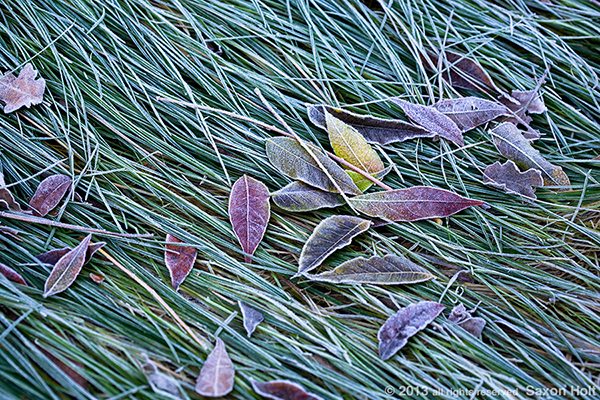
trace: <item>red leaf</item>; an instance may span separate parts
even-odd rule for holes
[[[33,211],[34,215],[43,217],[56,207],[72,184],[72,180],[69,176],[63,175],[52,175],[41,182],[36,190],[35,194],[30,201],[29,206]]]
[[[91,238],[91,233],[77,246],[59,259],[52,271],[45,284],[43,298],[59,293],[67,289],[74,281],[80,272],[86,260],[86,255]]]
[[[41,262],[47,264],[55,265],[58,261],[61,258],[72,249],[68,247],[64,247],[64,248],[52,250],[38,255],[35,257]],[[103,247],[107,242],[97,242],[89,244],[86,254],[84,265],[88,263],[96,251]]]
[[[208,397],[222,397],[229,393],[233,388],[235,371],[232,363],[226,351],[224,342],[218,337],[214,348],[207,358],[197,380],[195,390],[199,394]]]
[[[177,290],[193,268],[197,255],[197,250],[192,247],[177,246],[171,244],[167,244],[165,254],[165,263],[170,272],[170,275],[173,289]],[[184,243],[173,235],[167,234],[166,239],[166,243]]]
[[[90,273],[90,277],[94,282],[99,284],[103,282],[105,279],[105,277],[104,276],[93,273]]]
[[[245,175],[236,181],[232,188],[229,200],[229,216],[235,233],[245,253],[245,261],[250,264],[251,258],[263,237],[267,226],[270,214],[269,192],[267,188],[264,184]]]
[[[21,284],[27,286],[27,284],[19,273],[18,273],[11,268],[5,265],[0,263],[0,273],[3,275],[10,281]]]
[[[272,381],[261,383],[251,378],[250,381],[255,392],[264,398],[274,400],[322,400],[322,398],[314,394],[306,392],[303,387],[295,383],[289,381],[283,380]]]

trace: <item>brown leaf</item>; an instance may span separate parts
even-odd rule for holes
[[[20,274],[15,271],[11,268],[5,265],[0,263],[0,274],[4,275],[9,281],[23,285],[28,286],[27,284]]]
[[[4,179],[4,175],[0,172],[0,210],[2,209],[14,211],[18,212],[22,212],[20,205],[16,202],[12,194],[6,186]]]
[[[147,378],[150,386],[155,393],[172,398],[179,399],[183,398],[180,392],[180,383],[170,375],[159,371],[157,365],[150,359],[146,353],[141,353],[142,356],[146,362],[142,365],[142,371]]]
[[[526,139],[533,140],[540,138],[540,132],[530,127],[529,124],[533,119],[526,113],[536,114],[540,114],[547,110],[542,98],[536,89],[532,90],[526,91],[513,90],[510,98],[499,96],[500,101],[515,115],[505,120],[508,122],[512,122],[516,125],[522,124],[528,130],[522,134]]]
[[[38,255],[36,257],[39,261],[46,264],[55,265],[61,257],[62,257],[72,249],[68,247],[64,247],[64,248],[52,250]],[[107,242],[97,242],[95,243],[90,243],[86,252],[86,256],[85,260],[84,265],[88,263],[96,251],[103,247]]]
[[[386,360],[391,357],[407,343],[408,338],[422,330],[444,310],[445,306],[433,301],[422,301],[403,308],[389,318],[378,332],[379,346],[379,355],[382,360]]]
[[[247,333],[247,336],[250,337],[255,330],[258,325],[264,320],[264,315],[259,311],[251,307],[240,301],[237,302],[239,306],[242,314],[244,327]]]
[[[59,358],[55,356],[47,350],[40,346],[41,345],[36,344],[36,347],[49,358],[51,362],[52,362],[70,378],[85,390],[87,390],[88,386],[87,380]],[[85,366],[80,362],[68,358],[66,359],[76,367],[83,370]],[[61,333],[57,333],[59,336],[64,337]],[[67,339],[72,342],[71,338]]]
[[[96,283],[100,284],[104,282],[105,278],[104,276],[93,273],[90,273],[90,279]]]
[[[495,119],[501,116],[510,114],[510,111],[503,105],[499,103],[474,97],[468,97],[464,98],[444,100],[436,103],[433,107],[446,116],[453,120],[460,129],[465,132]]]
[[[418,104],[414,104],[398,98],[392,98],[390,100],[399,105],[410,119],[427,130],[454,143],[459,146],[463,146],[464,144],[462,132],[453,120],[441,113],[435,108]]]
[[[42,78],[35,80],[37,72],[29,62],[24,67],[17,78],[12,73],[4,76],[0,81],[0,100],[5,101],[4,111],[6,114],[14,111],[24,106],[29,107],[32,105],[40,104],[43,100],[43,96],[45,89],[45,80]]]
[[[314,394],[306,392],[303,387],[295,383],[285,380],[280,380],[265,382],[261,383],[251,378],[249,379],[255,392],[259,395],[266,399],[277,400],[323,400],[322,398]]]
[[[45,298],[63,291],[67,289],[75,280],[84,265],[88,248],[92,235],[90,234],[77,246],[61,257],[55,265],[45,284],[43,297]]]
[[[448,191],[431,187],[418,186],[407,189],[400,189],[371,193],[358,196],[349,199],[350,203],[359,211],[367,215],[395,221],[414,221],[426,219],[447,217],[469,207],[484,204],[480,201],[468,199]]]
[[[39,185],[30,201],[29,206],[33,211],[34,215],[42,217],[56,207],[72,184],[72,179],[68,176],[59,174],[57,175],[53,175],[43,180]]]
[[[206,359],[196,383],[195,391],[202,396],[211,397],[221,397],[226,395],[233,389],[235,372],[233,364],[226,351],[224,343],[220,338],[217,338],[215,346],[213,350]]]
[[[177,291],[182,283],[188,275],[192,269],[196,260],[197,254],[196,248],[171,244],[169,243],[184,243],[173,235],[167,234],[166,238],[165,263],[170,273],[172,288]]]
[[[311,211],[323,208],[330,208],[339,206],[344,204],[345,202],[342,196],[338,194],[324,191],[312,187],[302,182],[295,181],[289,184],[272,194],[272,200],[277,206],[285,210],[295,212]]]
[[[468,332],[472,334],[473,336],[478,337],[480,336],[487,322],[483,318],[477,317],[472,317],[471,312],[467,312],[463,304],[462,303],[454,307],[449,317],[449,321],[456,323]]]
[[[270,213],[269,192],[267,187],[261,182],[251,178],[246,175],[244,175],[236,181],[231,190],[229,201],[229,214],[233,229],[245,254],[245,262],[250,263],[251,258],[263,237],[270,217]]]
[[[453,86],[469,90],[480,91],[486,91],[487,88],[500,91],[495,85],[487,73],[473,60],[463,55],[446,50],[444,53],[449,65],[443,67],[442,77]],[[428,53],[434,68],[437,70],[439,63],[439,56],[433,53]],[[429,67],[428,63],[424,64]]]
[[[533,168],[521,173],[516,165],[513,161],[509,160],[502,164],[498,161],[487,167],[484,172],[483,183],[503,190],[509,193],[518,194],[534,200],[537,198],[535,194],[535,186],[543,186],[544,182],[540,171]]]

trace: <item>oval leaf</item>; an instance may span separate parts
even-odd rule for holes
[[[289,184],[276,192],[272,194],[272,200],[277,206],[285,210],[295,212],[299,212],[316,210],[322,208],[330,208],[339,206],[345,203],[343,197],[339,194],[327,192],[314,188],[301,182],[296,181]]]
[[[250,337],[255,330],[258,325],[264,320],[264,315],[259,311],[251,307],[240,301],[238,301],[239,306],[242,314],[244,327],[247,333],[247,336]]]
[[[334,269],[317,275],[306,275],[310,280],[323,281],[335,283],[364,283],[388,285],[409,284],[423,282],[436,277],[423,268],[407,259],[392,255],[387,255],[383,258],[376,256],[368,258],[359,257],[345,262]]]
[[[56,207],[72,184],[72,179],[68,176],[59,174],[51,176],[43,180],[39,185],[28,206],[33,210],[34,215],[43,217]]]
[[[235,372],[233,364],[226,351],[224,343],[220,338],[217,338],[215,346],[213,350],[206,359],[196,383],[195,390],[198,394],[208,397],[220,397],[225,395],[232,391],[234,383],[234,378]]]
[[[104,282],[105,278],[104,276],[93,273],[90,273],[90,279],[95,282],[95,283],[100,284]]]
[[[12,73],[4,76],[0,80],[0,100],[5,101],[4,112],[8,113],[12,112],[24,106],[29,107],[32,105],[40,104],[43,100],[43,96],[45,89],[45,81],[43,78],[35,79],[37,72],[29,62],[24,67],[17,78]]]
[[[74,281],[80,272],[86,260],[86,255],[91,238],[91,233],[77,246],[61,257],[55,265],[45,284],[43,298],[59,293],[67,289]]]
[[[432,321],[444,310],[445,306],[433,301],[423,301],[408,306],[401,309],[387,320],[378,332],[379,348],[379,355],[382,360],[386,360],[391,357],[406,344],[408,339],[426,327]]]
[[[306,150],[294,139],[285,137],[274,137],[266,141],[266,150],[267,156],[272,165],[283,174],[293,179],[299,180],[314,187],[333,193],[337,193],[338,191],[334,184]],[[308,144],[313,152],[344,193],[357,195],[361,193],[352,180],[341,168],[314,145]]]
[[[166,238],[165,259],[165,263],[170,273],[172,288],[177,291],[179,287],[188,275],[192,269],[196,260],[197,254],[197,250],[192,247],[174,245],[170,243],[184,243],[173,235],[167,234]]]
[[[399,189],[366,194],[349,199],[351,203],[357,210],[367,215],[394,221],[415,221],[425,219],[446,217],[469,207],[484,204],[480,201],[468,199],[448,191],[431,187],[418,186],[407,189]]]
[[[16,283],[27,286],[27,284],[20,274],[15,271],[11,268],[5,265],[0,263],[0,274],[4,275],[8,280],[13,282]]]
[[[454,121],[459,128],[464,132],[493,120],[501,116],[507,116],[511,114],[507,107],[499,103],[474,97],[465,97],[467,98],[451,99],[438,102],[434,106],[437,110]]]
[[[245,175],[244,175],[236,181],[231,190],[229,201],[229,214],[233,229],[240,243],[243,250],[246,253],[245,258],[246,263],[251,263],[251,258],[263,237],[269,220],[270,214],[269,192],[267,188],[264,184]]]
[[[317,267],[331,254],[338,249],[350,244],[352,238],[369,229],[373,222],[357,217],[336,215],[328,218],[320,222],[311,235],[305,244],[302,250],[299,261],[299,271],[293,278],[302,275],[311,270]]]
[[[322,398],[314,394],[306,392],[303,387],[295,383],[289,381],[283,380],[272,381],[261,383],[251,378],[250,381],[255,392],[264,398],[274,400],[323,400]]]
[[[543,186],[543,179],[540,171],[533,168],[521,173],[516,165],[513,161],[509,160],[502,164],[498,161],[487,167],[484,172],[483,183],[503,190],[509,193],[519,194],[523,196],[534,200],[537,198],[535,194],[535,186]]]

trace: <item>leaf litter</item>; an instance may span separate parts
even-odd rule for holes
[[[289,184],[277,191],[271,194],[271,198],[278,207],[291,212],[300,212],[311,211],[323,208],[333,208],[344,204],[345,202],[342,196],[338,194],[324,191],[313,187],[302,182],[296,181]]]
[[[227,353],[224,342],[219,338],[217,338],[214,348],[205,361],[196,382],[195,391],[202,396],[211,397],[221,397],[226,395],[232,391],[234,382],[235,371],[232,362]]]
[[[487,322],[483,318],[477,317],[472,317],[471,312],[466,311],[465,306],[461,303],[454,307],[449,317],[449,320],[457,324],[471,334],[476,337],[480,337],[481,334]]]
[[[177,291],[182,283],[191,271],[195,263],[197,255],[197,249],[193,247],[177,245],[185,242],[170,234],[167,234],[166,238],[165,255],[165,264],[170,272],[171,284],[173,289]]]
[[[501,116],[509,116],[510,112],[505,105],[491,101],[474,97],[465,97],[467,98],[450,99],[441,101],[433,105],[434,108],[454,121],[460,130],[464,132],[491,121]]]
[[[516,164],[511,160],[507,160],[503,165],[498,161],[484,169],[483,183],[500,189],[513,194],[518,194],[533,200],[537,198],[535,194],[535,187],[544,185],[541,172],[539,170],[532,168],[524,172],[520,172]]]
[[[142,366],[142,370],[148,381],[151,388],[155,393],[169,398],[182,399],[180,386],[180,382],[178,381],[170,375],[159,371],[157,365],[150,359],[146,353],[141,354],[145,361]]]
[[[259,382],[254,379],[250,378],[251,385],[256,393],[265,399],[276,400],[323,400],[322,398],[312,393],[306,392],[304,388],[296,383],[285,380],[279,380],[264,382]]]
[[[35,79],[37,72],[33,67],[31,63],[27,63],[16,78],[12,73],[3,76],[0,80],[0,99],[5,103],[4,112],[6,114],[13,112],[24,106],[28,107],[39,104],[43,101],[43,96],[45,89],[45,81],[43,78]]]

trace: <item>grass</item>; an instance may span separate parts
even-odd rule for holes
[[[0,262],[16,268],[31,285],[23,288],[0,277],[0,395],[4,399],[158,399],[141,371],[143,351],[184,384],[187,399],[199,398],[191,388],[216,335],[225,341],[236,368],[235,399],[255,399],[248,380],[291,379],[325,399],[400,399],[399,386],[419,386],[431,391],[459,389],[504,390],[497,398],[527,398],[527,389],[567,389],[551,398],[596,398],[571,393],[571,387],[600,389],[599,215],[600,209],[600,132],[598,75],[600,71],[600,6],[594,1],[553,0],[549,3],[525,0],[491,2],[478,0],[368,2],[331,0],[214,0],[15,1],[0,5],[0,66],[17,71],[30,60],[48,82],[44,104],[0,117],[0,160],[5,179],[24,206],[45,172],[72,175],[76,190],[88,203],[69,201],[51,218],[66,223],[131,233],[154,233],[152,239],[93,238],[108,241],[107,253],[155,291],[196,334],[198,342],[144,288],[105,257],[97,255],[67,292],[43,300],[41,288],[50,271],[33,257],[46,250],[75,245],[83,233],[3,219],[2,224],[20,231],[19,240],[0,234]],[[356,255],[397,254],[410,258],[437,276],[435,281],[406,287],[349,286],[291,280],[302,245],[318,221],[334,213],[351,213],[349,208],[292,215],[274,208],[267,234],[251,265],[245,263],[227,217],[227,198],[232,183],[246,172],[274,191],[289,181],[267,162],[263,142],[273,133],[242,120],[155,100],[159,96],[225,110],[281,127],[253,92],[257,87],[299,136],[329,149],[326,134],[308,123],[304,103],[326,103],[389,118],[403,114],[383,99],[396,95],[423,104],[471,93],[455,90],[423,67],[421,56],[433,48],[447,48],[478,60],[503,90],[532,89],[547,67],[551,69],[542,90],[549,112],[535,117],[533,125],[545,134],[534,147],[566,171],[573,185],[568,192],[539,187],[536,202],[526,202],[482,184],[483,168],[501,158],[483,126],[465,135],[466,147],[459,151],[444,141],[416,140],[381,148],[397,168],[384,181],[394,189],[427,184],[487,202],[489,209],[471,208],[437,224],[431,221],[390,225],[369,231],[330,259],[329,267]],[[377,329],[397,308],[421,300],[442,301],[447,311],[388,362],[377,358]],[[172,290],[163,260],[164,237],[168,231],[198,248],[198,264],[177,293]],[[448,310],[459,301],[488,321],[481,340],[447,322]],[[249,340],[243,331],[238,299],[264,312],[265,320]],[[89,382],[86,391],[54,363],[49,354],[70,366]],[[458,283],[455,273],[464,269],[472,274],[476,283]],[[203,36],[222,46],[224,54],[218,57],[204,44]],[[107,277],[100,286],[87,277],[91,271]],[[386,386],[396,387],[396,395],[385,394]],[[455,398],[448,391],[434,398]]]

